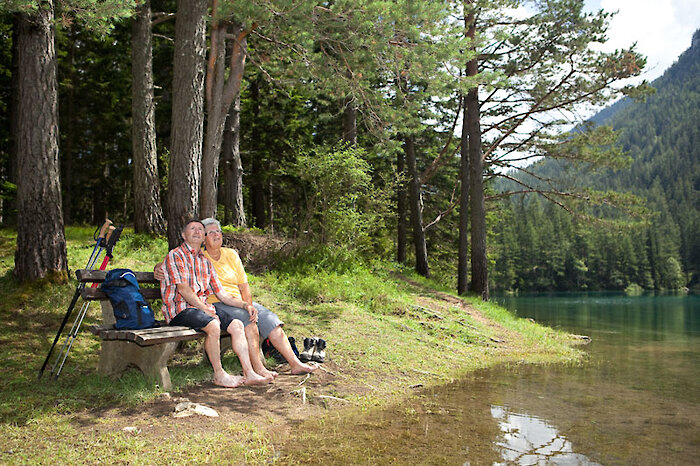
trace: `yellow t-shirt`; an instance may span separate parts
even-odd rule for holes
[[[212,264],[223,287],[226,292],[235,298],[242,299],[238,285],[249,282],[239,255],[234,249],[221,247],[221,255],[218,261],[214,260],[205,249],[204,254]],[[213,294],[207,298],[207,302],[211,304],[220,300]]]

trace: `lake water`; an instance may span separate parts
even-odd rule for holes
[[[582,366],[530,366],[504,367],[478,372],[461,381],[421,392],[404,404],[330,418],[325,421],[330,445],[319,445],[323,462],[390,464],[572,464],[686,465],[700,464],[700,296],[648,296],[632,297],[608,294],[542,294],[513,297],[496,297],[496,301],[524,317],[573,333],[589,335],[593,341],[584,347],[590,360]],[[333,445],[338,445],[337,457]]]

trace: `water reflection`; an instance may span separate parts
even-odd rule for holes
[[[306,434],[297,442],[286,447],[284,462],[299,464],[525,464],[592,464],[671,465],[700,464],[700,298],[696,296],[681,298],[672,296],[629,298],[623,297],[552,295],[520,297],[507,304],[522,317],[531,317],[544,324],[593,337],[593,342],[585,347],[590,359],[583,367],[510,365],[476,372],[457,382],[418,391],[402,403],[382,408],[329,413],[318,426],[304,426]]]
[[[500,428],[503,434],[501,438],[495,441],[495,447],[499,450],[505,463],[499,462],[494,464],[539,465],[549,464],[574,465],[598,465],[582,454],[574,453],[572,443],[555,428],[545,421],[533,416],[512,412],[502,406],[492,405],[491,414],[494,419],[498,420]]]

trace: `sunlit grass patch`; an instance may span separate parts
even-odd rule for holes
[[[58,464],[104,464],[127,463],[150,464],[218,463],[237,464],[264,464],[273,456],[273,448],[267,436],[251,423],[230,424],[221,432],[207,433],[191,432],[184,428],[154,443],[148,432],[150,425],[125,426],[120,424],[108,425],[103,424],[92,430],[78,429],[70,416],[49,415],[35,419],[31,424],[32,431],[42,440],[38,443],[27,437],[27,428],[4,424],[0,426],[0,434],[3,438],[3,448],[0,452],[0,462],[5,463]],[[126,432],[123,427],[134,427]]]

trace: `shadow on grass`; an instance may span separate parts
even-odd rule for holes
[[[290,314],[286,321],[286,331],[293,330],[297,326],[310,326],[317,330],[330,328],[334,320],[340,319],[343,313],[343,309],[340,304],[326,303],[310,307],[303,307]]]

